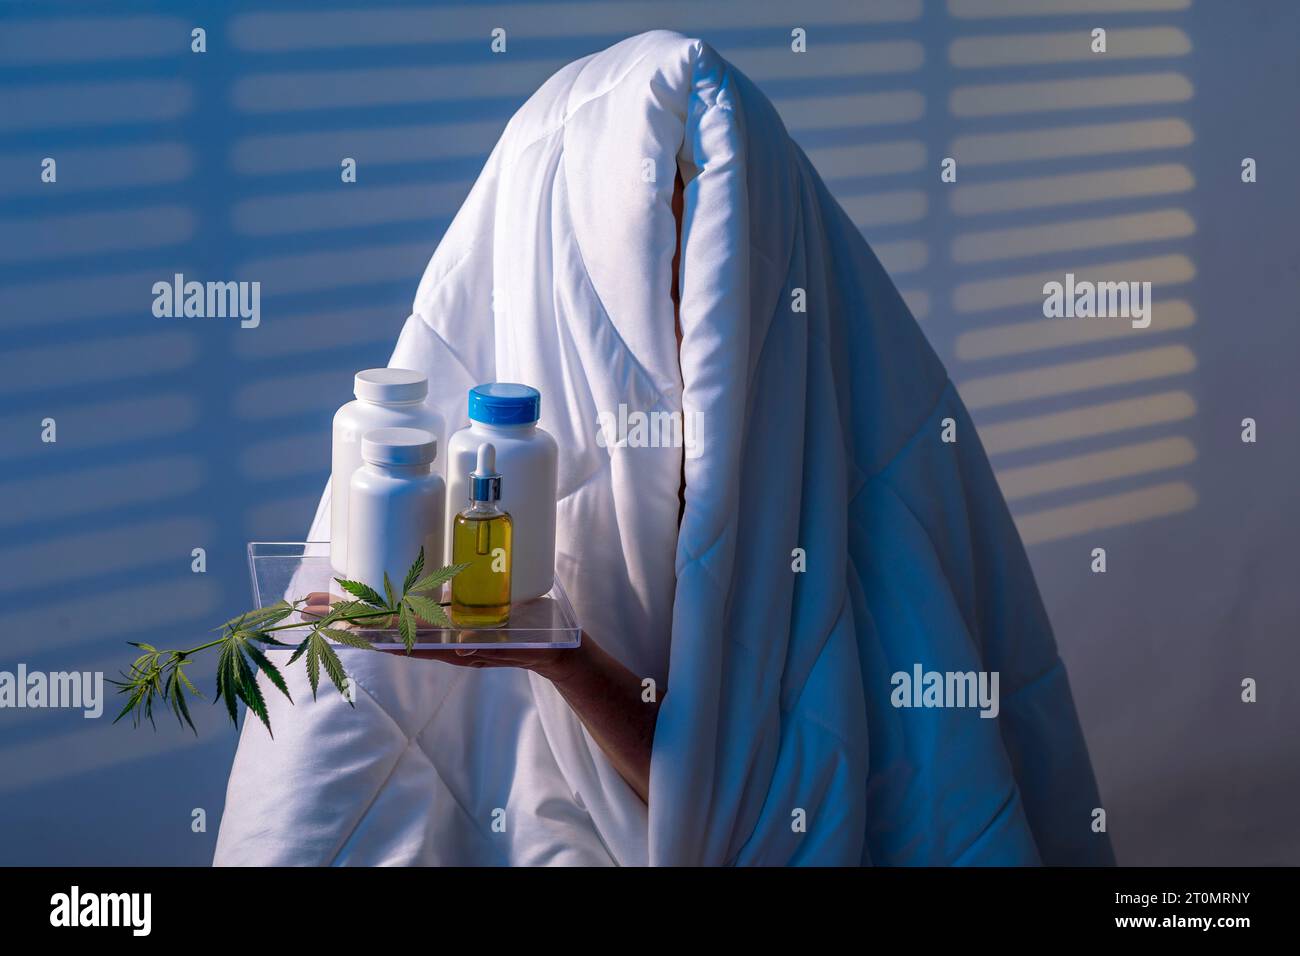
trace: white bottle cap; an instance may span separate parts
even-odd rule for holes
[[[437,440],[431,433],[422,429],[399,427],[371,429],[363,435],[361,443],[361,455],[365,462],[381,465],[422,465],[431,463],[436,459]]]
[[[483,443],[478,446],[476,468],[470,476],[471,491],[470,498],[476,502],[494,502],[500,500],[501,476],[496,470],[495,463],[496,451],[493,443]]]
[[[424,374],[415,370],[396,368],[377,368],[357,372],[354,378],[354,394],[358,399],[381,403],[422,401],[428,395],[428,380]]]

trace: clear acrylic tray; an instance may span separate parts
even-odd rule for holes
[[[555,579],[551,591],[542,597],[512,606],[508,624],[492,629],[422,628],[418,630],[415,648],[422,650],[448,649],[452,646],[465,649],[488,649],[505,645],[515,648],[555,649],[579,647],[581,640],[581,629],[572,606],[559,581]],[[280,601],[304,598],[312,592],[330,592],[333,600],[350,599],[335,582],[336,575],[329,562],[329,542],[250,542],[247,547],[254,603],[257,608],[267,607]],[[357,629],[378,650],[405,649],[398,630]],[[301,615],[296,614],[282,623],[304,620],[303,629],[288,628],[276,634],[286,640],[296,633],[306,634],[308,625]]]

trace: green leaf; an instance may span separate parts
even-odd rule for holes
[[[333,647],[326,642],[324,638],[317,635],[316,639],[319,649],[320,659],[324,666],[327,673],[341,695],[347,698],[346,686],[348,678],[340,660]]]
[[[392,585],[389,579],[387,572],[385,570],[383,578],[383,583],[387,600],[387,607],[391,609],[396,609],[395,597]]]
[[[224,628],[234,630],[261,629],[282,620],[296,609],[296,605],[283,600],[267,607],[248,611],[227,621],[217,629]]]
[[[443,608],[436,602],[428,598],[413,594],[409,594],[404,597],[404,603],[408,605],[415,614],[432,626],[450,628],[452,625]]]
[[[120,688],[118,693],[129,694],[128,701],[122,710],[114,720],[114,724],[133,711],[141,701],[143,691],[138,683],[129,679],[129,675],[124,673],[123,677],[128,677],[128,682],[111,682]],[[133,725],[139,727],[139,713],[133,717]]]
[[[306,658],[306,666],[314,701],[317,696],[320,674],[321,657],[319,648],[325,643],[319,636],[316,631],[312,631],[306,640],[307,647]]]
[[[310,639],[310,632],[307,637],[302,640],[297,646],[294,653],[286,664],[290,666],[293,664],[306,653],[309,647]]]
[[[272,626],[284,620],[298,609],[287,601],[282,601],[265,610],[266,614],[260,614],[254,619],[245,622],[241,629],[250,631],[261,630]]]
[[[185,697],[184,690],[185,685],[182,681],[184,677],[179,664],[171,670],[168,680],[168,690],[170,702],[173,710],[179,722],[188,725],[197,737],[197,730],[191,717]]]
[[[187,676],[184,672],[183,667],[189,662],[179,662],[177,665],[177,673],[180,680],[190,692],[199,697],[203,696],[201,692],[192,684]]]
[[[390,613],[390,609],[381,607],[377,608],[360,601],[345,602],[335,605],[330,614],[316,622],[317,628],[341,622],[354,623],[361,626],[373,629],[379,627],[386,619]],[[384,616],[378,616],[381,612]]]
[[[248,638],[270,646],[285,647],[294,646],[276,638],[265,632],[258,631],[248,632]]]
[[[418,555],[407,574],[403,586],[403,596],[410,590],[412,584],[418,580],[423,571],[425,562],[425,556],[423,547],[421,547]]]
[[[233,647],[229,642],[223,642],[219,655],[216,670],[216,695],[214,699],[214,704],[224,700],[231,720],[237,725],[237,719],[238,715],[234,690],[234,677],[231,668],[233,661],[232,656],[234,652]]]
[[[184,691],[178,682],[175,699],[178,717],[185,722],[197,738],[197,729],[194,723],[186,701]]]
[[[122,710],[113,721],[114,725],[118,722],[125,716],[132,711],[138,702],[138,697],[132,696]],[[138,721],[134,721],[135,725],[138,726]]]
[[[416,639],[416,624],[409,604],[402,602],[399,618],[399,630],[408,655],[413,650]]]
[[[321,627],[320,632],[331,639],[348,646],[368,650],[373,650],[373,644],[355,631]]]
[[[244,645],[245,651],[257,666],[280,691],[292,702],[292,698],[282,674],[279,670],[254,643],[249,642]]]
[[[271,727],[265,700],[256,679],[256,673],[243,655],[237,652],[235,656],[237,663],[238,688],[239,696],[245,703],[259,718],[270,733]]]
[[[432,590],[442,585],[470,566],[467,562],[450,566],[445,566],[417,581],[409,588],[407,592],[423,592]]]
[[[363,601],[357,600],[351,601],[339,601],[332,605],[330,615],[340,619],[350,614],[359,613],[368,613],[377,609]]]
[[[336,578],[336,582],[346,591],[370,605],[381,608],[386,606],[382,597],[372,588],[364,583]]]

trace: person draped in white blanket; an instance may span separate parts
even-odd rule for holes
[[[560,445],[556,569],[586,630],[581,651],[437,653],[433,662],[341,649],[359,691],[355,711],[331,694],[314,703],[295,685],[296,708],[274,699],[275,742],[246,721],[230,780],[215,862],[235,864],[1101,864],[1113,862],[1108,838],[1093,827],[1100,801],[1063,666],[1022,546],[965,407],[885,272],[760,91],[705,43],[663,30],[631,38],[561,69],[516,113],[426,269],[390,364],[425,371],[436,407],[460,408],[466,388],[485,381],[525,381],[543,393],[542,423]],[[896,693],[898,677],[918,670],[977,677],[998,691],[989,707],[913,707]],[[656,448],[605,440],[596,423],[622,408],[702,423],[691,442]],[[328,537],[328,492],[310,538]]]
[[[585,631],[577,650],[499,649],[476,650],[416,651],[415,656],[473,668],[508,667],[527,669],[550,681],[573,710],[602,751],[643,802],[647,801],[655,722],[667,688],[660,688],[651,700],[645,699],[643,679],[606,651]],[[675,175],[672,209],[677,228],[670,293],[674,308],[674,323],[679,347],[681,339],[678,276],[684,184],[679,173]],[[314,593],[305,613],[322,616],[329,611],[330,594]],[[685,470],[678,493],[683,506],[685,501]]]

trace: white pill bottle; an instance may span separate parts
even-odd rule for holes
[[[336,574],[347,574],[349,529],[349,491],[352,474],[362,465],[361,442],[364,434],[374,429],[396,427],[417,428],[429,432],[440,446],[444,438],[443,418],[427,404],[428,382],[424,374],[413,370],[397,368],[377,368],[357,372],[354,378],[354,393],[356,400],[343,405],[334,416],[332,438],[331,513],[330,555],[332,567]],[[442,555],[428,555],[435,568]]]
[[[386,574],[396,594],[400,594],[408,570],[423,548],[427,572],[438,568],[444,551],[445,483],[433,467],[438,442],[432,434],[422,429],[398,427],[371,430],[361,439],[362,466],[353,472],[349,485],[348,557],[345,572],[347,579],[365,583],[384,595]]]
[[[451,534],[450,519],[470,501],[470,474],[476,467],[478,447],[487,441],[496,448],[496,470],[501,476],[502,494],[498,505],[511,516],[513,528],[511,568],[512,603],[520,603],[549,593],[554,581],[558,450],[554,437],[536,425],[540,416],[541,392],[527,385],[508,383],[488,383],[470,388],[468,398],[469,426],[454,433],[447,444],[448,524],[444,531],[450,548]]]

